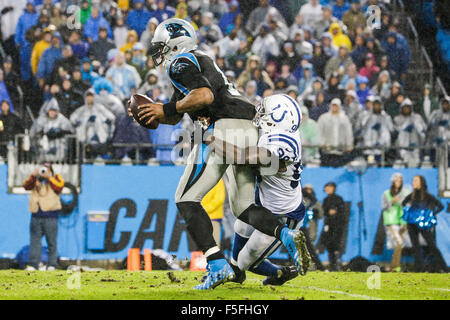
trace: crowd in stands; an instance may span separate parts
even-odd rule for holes
[[[13,54],[3,58],[0,73],[0,100],[2,104],[0,119],[0,141],[7,142],[17,133],[29,130],[33,145],[41,160],[56,161],[64,159],[68,146],[65,136],[74,133],[79,141],[90,147],[87,152],[95,157],[119,159],[135,156],[134,147],[108,148],[111,143],[151,143],[164,146],[144,149],[140,154],[141,160],[155,157],[162,163],[172,163],[170,144],[178,142],[177,132],[192,128],[186,117],[178,126],[160,125],[157,130],[147,130],[134,123],[125,112],[126,102],[134,92],[145,94],[157,101],[167,102],[173,90],[163,66],[156,67],[147,51],[157,25],[165,19],[173,17],[189,20],[197,32],[199,49],[208,54],[240,92],[256,105],[263,98],[275,93],[287,93],[301,104],[303,118],[300,132],[304,149],[304,162],[321,161],[322,165],[339,166],[359,155],[376,162],[387,152],[387,158],[419,163],[427,152],[416,147],[436,147],[450,142],[450,98],[435,95],[430,85],[424,85],[421,101],[410,101],[403,88],[410,68],[411,52],[406,38],[400,32],[389,2],[382,0],[307,0],[289,1],[259,0],[249,9],[248,1],[226,0],[80,0],[17,0],[12,5],[13,9],[3,15],[2,24],[8,21],[8,28],[2,26],[3,40],[13,39]],[[28,105],[34,121],[29,128],[15,115],[22,99],[19,91],[23,91],[23,105]],[[368,24],[367,7],[377,4],[382,10],[381,25],[372,29]]]

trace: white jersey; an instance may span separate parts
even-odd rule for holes
[[[275,214],[285,214],[293,212],[299,207],[302,202],[302,194],[300,180],[300,176],[302,171],[301,158],[301,142],[298,132],[292,133],[284,131],[275,131],[260,135],[258,142],[258,147],[262,147],[268,149],[272,154],[285,161],[286,166],[286,170],[277,172],[276,174],[268,175],[263,174],[264,170],[261,170],[261,175],[262,181],[258,183],[259,195],[259,199],[262,205],[271,211]]]

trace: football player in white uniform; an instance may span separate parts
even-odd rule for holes
[[[257,150],[241,149],[223,142],[215,137],[214,149],[217,154],[229,155],[231,149],[237,159],[246,158],[246,164],[258,163],[259,167],[258,184],[256,192],[256,203],[271,211],[267,214],[274,214],[291,229],[300,229],[305,215],[300,180],[302,168],[301,161],[301,144],[298,130],[301,120],[300,106],[290,97],[282,94],[278,94],[265,98],[256,108],[254,123],[259,129],[259,136]],[[278,239],[262,233],[243,221],[236,220],[235,227],[235,238],[231,263],[236,275],[235,282],[242,283],[245,279],[245,270],[249,270],[258,274],[267,276],[263,284],[279,285],[299,275],[295,266],[281,267],[271,263],[267,258],[280,247],[281,243]],[[302,255],[303,267],[300,274],[305,274],[308,269],[310,258],[306,245],[300,251]],[[265,156],[278,161],[275,172],[266,166]]]

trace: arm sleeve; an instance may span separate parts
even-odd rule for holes
[[[212,87],[207,78],[203,75],[197,62],[193,62],[193,60],[183,57],[181,57],[174,60],[170,66],[169,76],[173,85],[180,91],[186,95],[191,91],[199,88],[206,87],[212,89]]]
[[[64,187],[64,181],[61,175],[57,174],[56,175],[50,178],[49,181],[51,188],[57,193],[61,193],[61,192]]]
[[[27,180],[24,181],[23,185],[26,191],[27,190],[32,190],[35,186],[36,181],[36,177],[34,175],[30,175],[27,179]]]

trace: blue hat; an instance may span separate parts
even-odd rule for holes
[[[369,82],[368,78],[364,76],[358,76],[356,81],[358,85],[362,83],[364,83],[368,84]]]

